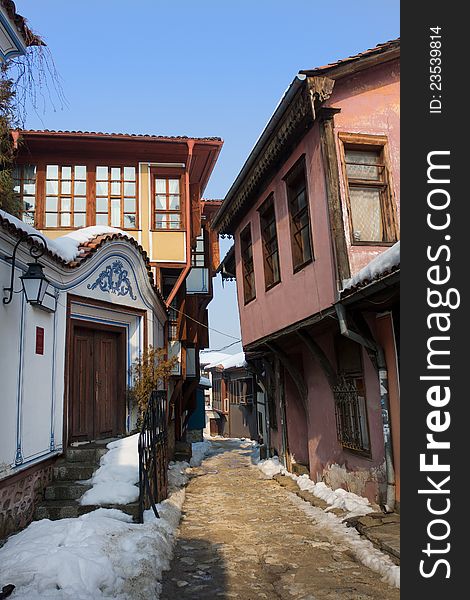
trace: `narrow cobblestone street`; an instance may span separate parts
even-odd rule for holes
[[[398,600],[400,592],[382,581],[381,576],[358,562],[350,548],[335,541],[319,525],[291,500],[291,495],[274,481],[266,479],[252,463],[252,450],[232,441],[215,441],[213,445],[215,453],[205,460],[188,485],[181,524],[170,571],[164,574],[161,598],[165,600],[226,598],[253,599],[285,599]]]

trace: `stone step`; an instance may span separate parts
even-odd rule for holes
[[[79,499],[86,491],[92,487],[91,485],[78,483],[67,481],[56,481],[46,487],[44,496],[45,500],[62,500]]]
[[[68,501],[46,500],[37,507],[35,511],[34,519],[39,520],[44,519],[57,520],[65,518],[75,518],[92,511],[96,509],[96,506],[81,506],[77,501]]]
[[[67,462],[80,463],[90,463],[98,465],[102,456],[107,453],[107,448],[99,447],[94,447],[86,445],[87,446],[72,447],[68,447],[65,452],[65,458]]]
[[[59,460],[54,467],[54,480],[59,481],[69,481],[74,482],[80,480],[87,480],[91,478],[97,466],[83,463],[71,463]]]
[[[34,519],[39,520],[44,519],[57,520],[65,518],[75,518],[93,511],[100,508],[116,509],[132,516],[134,521],[137,522],[139,514],[139,506],[138,502],[125,505],[105,505],[101,506],[95,505],[80,505],[77,501],[69,500],[57,501],[59,500],[46,500],[36,508]]]

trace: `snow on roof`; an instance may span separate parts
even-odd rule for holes
[[[199,381],[199,385],[203,387],[212,387],[212,384],[209,378],[205,377],[201,377]]]
[[[209,369],[218,367],[222,367],[225,370],[231,368],[239,368],[246,367],[247,365],[244,352],[240,352],[233,355],[229,355],[229,357],[219,362],[215,362],[210,364],[205,368]]]
[[[49,238],[39,231],[16,217],[0,209],[0,216],[12,225],[17,229],[28,234],[33,234],[41,236],[46,242],[48,251],[66,263],[74,261],[81,253],[80,246],[88,242],[99,235],[114,234],[120,234],[129,238],[134,237],[126,232],[116,228],[105,226],[95,226],[87,227],[76,230],[54,239]]]
[[[399,241],[385,251],[381,253],[372,260],[352,277],[347,280],[343,288],[343,291],[354,288],[365,283],[370,283],[383,275],[388,274],[391,270],[400,265],[400,243]]]
[[[208,352],[202,351],[200,353],[200,365],[205,366],[211,364],[215,362],[222,361],[230,357],[231,355],[225,353],[214,351],[206,351]]]
[[[109,234],[120,234],[129,238],[133,238],[133,236],[126,232],[117,228],[106,226],[92,226],[78,229],[58,238],[53,241],[62,253],[65,261],[69,262],[76,259],[80,253],[80,246],[88,242],[97,236]]]

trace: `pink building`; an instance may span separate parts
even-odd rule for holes
[[[301,472],[307,470],[314,481],[322,480],[333,488],[342,487],[392,507],[399,499],[399,424],[398,365],[395,338],[399,307],[397,246],[382,260],[376,258],[399,240],[399,39],[332,64],[300,73],[290,85],[228,193],[212,225],[222,234],[234,235],[234,250],[227,255],[220,268],[223,277],[236,277],[243,343],[246,355],[266,391],[269,409],[269,447],[284,460],[288,468]]]

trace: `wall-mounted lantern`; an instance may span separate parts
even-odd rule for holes
[[[3,300],[3,304],[9,304],[12,299],[14,291],[14,276],[17,250],[20,244],[31,240],[33,243],[29,248],[29,253],[35,261],[27,264],[28,268],[25,274],[20,277],[24,294],[27,302],[34,306],[41,306],[46,292],[49,285],[49,281],[45,276],[43,270],[43,266],[37,261],[45,252],[47,248],[46,240],[39,234],[25,234],[19,239],[14,248],[12,256],[7,258],[12,261],[10,287],[3,290],[8,294]],[[34,238],[39,238],[40,243],[35,242]]]

